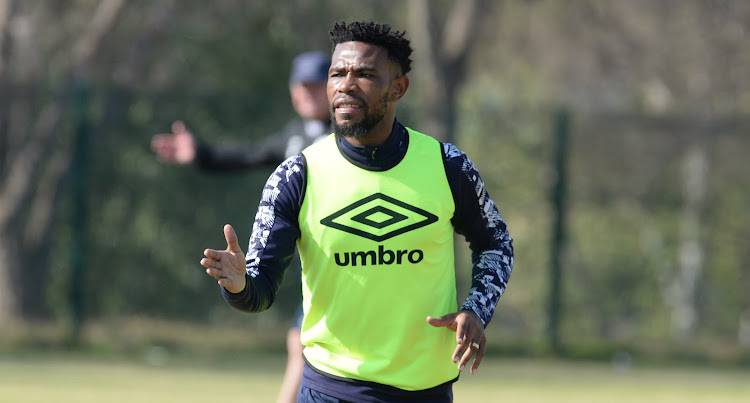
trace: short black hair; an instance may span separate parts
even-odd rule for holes
[[[411,69],[411,61],[410,56],[413,50],[410,45],[410,41],[405,37],[405,31],[400,31],[392,30],[390,25],[376,23],[372,21],[356,21],[349,24],[343,21],[340,21],[335,23],[330,33],[330,37],[334,50],[337,44],[351,41],[362,42],[382,47],[386,49],[388,54],[388,58],[400,66],[401,70],[401,74],[407,74]]]

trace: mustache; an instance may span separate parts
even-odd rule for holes
[[[336,104],[340,102],[341,103],[346,103],[349,101],[356,101],[364,105],[366,104],[366,102],[358,97],[353,95],[344,95],[335,98],[331,100],[330,105],[332,107]]]

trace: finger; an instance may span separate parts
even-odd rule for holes
[[[463,350],[461,345],[460,344],[456,346],[453,353],[452,360],[454,363],[458,363],[460,358],[465,350]]]
[[[206,258],[202,258],[200,262],[201,265],[207,268],[217,269],[221,269],[221,264],[217,261],[213,259]]]
[[[466,333],[463,342],[459,343],[454,353],[454,362],[459,362],[458,368],[462,372],[466,365],[474,354],[478,352],[484,345],[485,338],[484,334],[470,328]]]
[[[454,363],[461,359],[463,365],[458,365],[462,370],[471,354],[467,357],[466,352],[472,353],[471,352],[472,343],[476,340],[480,340],[483,336],[483,330],[481,327],[477,328],[471,315],[460,313],[456,319],[457,326],[456,333],[456,338],[458,345],[454,354]]]
[[[459,370],[462,370],[466,363],[468,359],[466,356],[467,353],[471,353],[471,343],[474,339],[468,332],[463,340],[459,341],[454,351],[453,358],[453,363],[459,363]]]
[[[456,339],[457,343],[462,344],[468,344],[464,343],[467,335],[469,324],[465,317],[457,318]]]
[[[155,151],[157,149],[161,147],[164,142],[163,135],[159,134],[153,136],[150,145],[151,145],[151,149]]]
[[[236,253],[241,253],[241,249],[238,243],[238,239],[236,234],[232,226],[227,223],[224,227],[224,233],[228,248],[227,249],[228,251]]]
[[[481,363],[485,353],[486,343],[486,337],[485,339],[484,337],[482,342],[480,342],[480,346],[477,352],[476,356],[472,365],[470,371],[472,374],[476,373],[476,372],[478,368]]]
[[[463,371],[466,365],[477,350],[473,348],[466,348],[462,355],[460,360],[458,364],[458,367],[459,371]]]
[[[185,125],[182,121],[178,120],[173,122],[171,127],[173,134],[177,135],[181,134],[188,133],[188,132]]]
[[[204,256],[205,256],[210,259],[216,260],[220,260],[221,254],[222,251],[219,251],[211,249],[205,249],[204,252]]]
[[[152,139],[150,145],[152,151],[157,153],[162,152],[168,152],[172,151],[173,147],[173,141],[171,138],[171,134],[168,138],[167,135],[161,134],[156,134]]]
[[[437,318],[430,316],[427,317],[427,321],[431,326],[438,327],[450,327],[455,322],[456,314],[455,313],[451,314],[445,315],[444,316]]]
[[[206,268],[206,273],[210,276],[218,280],[225,278],[223,271],[213,268]]]

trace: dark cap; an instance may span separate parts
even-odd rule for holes
[[[303,82],[324,83],[327,81],[330,64],[330,57],[323,52],[315,51],[300,54],[296,56],[293,62],[290,78],[290,83],[299,83]]]

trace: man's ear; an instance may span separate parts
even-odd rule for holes
[[[403,97],[407,90],[409,86],[409,79],[405,74],[400,77],[394,79],[391,89],[391,94],[390,101],[398,101]]]

